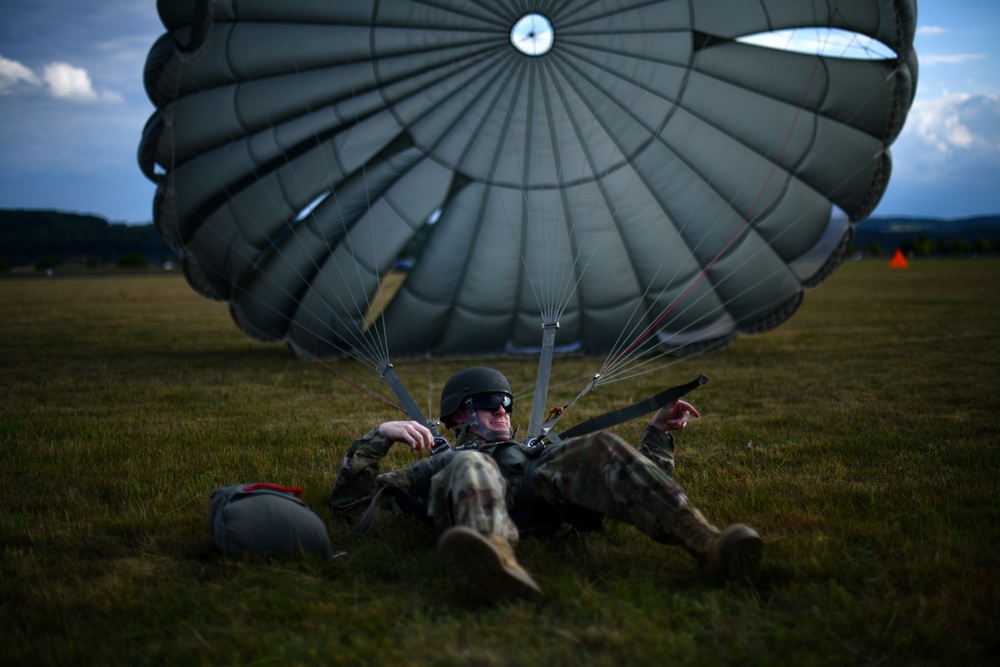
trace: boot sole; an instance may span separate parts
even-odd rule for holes
[[[481,599],[493,602],[504,600],[525,600],[539,603],[544,597],[536,583],[523,570],[507,566],[496,549],[487,538],[466,527],[458,526],[447,530],[439,539],[437,553],[449,577],[455,582]]]
[[[734,579],[744,577],[754,572],[763,558],[764,550],[764,542],[753,528],[742,524],[735,524],[726,528],[717,539],[715,550],[720,573],[729,578]]]

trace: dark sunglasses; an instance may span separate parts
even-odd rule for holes
[[[511,396],[503,393],[485,393],[483,394],[477,394],[470,397],[474,409],[482,409],[494,411],[502,405],[507,413],[512,413],[513,407],[513,400]]]

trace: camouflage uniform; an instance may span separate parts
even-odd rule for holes
[[[630,524],[657,541],[673,543],[672,533],[676,511],[689,502],[673,478],[673,436],[649,425],[637,450],[609,430],[575,438],[538,450],[513,441],[486,442],[479,440],[461,441],[455,450],[431,456],[395,471],[380,474],[379,463],[393,444],[374,428],[352,444],[347,452],[331,493],[330,504],[334,509],[348,509],[368,500],[379,487],[394,486],[426,503],[427,513],[440,533],[452,526],[466,526],[483,535],[494,535],[514,546],[521,532],[555,528],[566,523],[595,527],[606,517]]]

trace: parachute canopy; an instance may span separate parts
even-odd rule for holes
[[[839,264],[851,239],[851,223],[869,215],[887,186],[890,170],[889,146],[900,130],[916,89],[915,0],[694,0],[588,0],[539,3],[529,12],[524,2],[263,0],[159,0],[158,9],[167,31],[152,48],[146,65],[145,86],[156,108],[139,144],[139,165],[157,185],[154,222],[166,240],[183,249],[187,278],[200,293],[230,302],[234,318],[247,333],[262,340],[286,341],[306,357],[352,354],[374,337],[398,354],[463,354],[538,349],[543,324],[559,323],[558,347],[598,352],[644,334],[656,345],[679,351],[728,341],[740,332],[761,332],[787,319],[801,301],[803,289],[819,283]],[[809,27],[837,29],[875,39],[895,56],[866,60],[795,53],[738,41],[746,35]],[[421,239],[417,261],[390,302],[380,301],[380,286],[397,259]]]

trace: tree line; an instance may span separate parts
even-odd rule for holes
[[[152,225],[131,225],[110,222],[98,216],[45,210],[0,209],[0,270],[29,266],[41,271],[69,266],[95,269],[104,266],[117,266],[123,268],[141,268],[149,265],[177,261],[177,254],[163,240]]]
[[[879,257],[888,254],[894,253],[897,248],[910,257],[955,256],[978,255],[996,253],[1000,253],[1000,241],[992,242],[985,238],[979,236],[974,242],[959,236],[950,239],[945,237],[933,239],[925,235],[900,241],[895,248],[883,248],[882,244],[877,241],[873,241],[863,250],[864,254],[875,257]]]
[[[889,217],[870,218],[857,224],[854,228],[854,250],[870,256],[892,255],[898,249],[908,256],[963,256],[982,254],[1000,253],[1000,215],[981,215],[962,218],[935,218]]]
[[[93,269],[109,266],[124,268],[141,268],[178,261],[177,253],[164,242],[152,224],[132,225],[112,223],[103,217],[50,210],[0,209],[0,272],[19,267],[32,267],[40,272],[66,266]],[[931,256],[955,256],[1000,253],[1000,216],[982,216],[960,230],[954,228],[955,221],[892,219],[866,221],[855,228],[853,252],[875,257],[892,254],[898,248],[910,257]],[[416,234],[401,254],[403,258],[417,258],[433,231],[434,225],[427,225]],[[913,228],[915,221],[924,232],[906,235],[890,230],[895,223]]]

